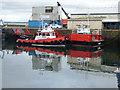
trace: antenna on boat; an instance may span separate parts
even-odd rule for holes
[[[43,16],[40,12],[40,16],[42,23],[42,30],[43,28]]]
[[[87,16],[88,23],[88,27],[89,25],[89,14],[90,16],[89,7],[88,9],[88,13],[87,11],[88,17]]]
[[[41,13],[40,12],[39,16],[41,20],[42,24],[42,30],[43,28],[43,18]],[[39,31],[41,31],[41,22],[38,30]]]
[[[42,21],[42,30],[43,28],[43,17],[41,15]]]

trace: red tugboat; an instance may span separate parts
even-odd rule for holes
[[[98,46],[102,45],[104,41],[103,37],[101,37],[101,30],[95,30],[91,31],[90,28],[90,26],[88,25],[84,25],[82,22],[80,25],[76,25],[78,26],[77,33],[74,33],[70,34],[67,40],[68,44],[75,45],[83,45],[94,46]]]
[[[30,46],[29,45],[35,46],[39,46],[52,47],[52,46],[56,47],[60,46],[58,47],[65,46],[65,36],[59,35],[57,31],[52,29],[51,27],[46,27],[41,31],[36,32],[35,38],[33,39],[19,39],[16,41],[18,44],[18,45],[22,44]]]

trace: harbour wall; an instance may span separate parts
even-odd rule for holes
[[[120,30],[104,30],[106,29],[102,30],[102,37],[104,37],[105,42],[107,42],[111,41],[112,42],[113,41],[120,42]],[[13,39],[14,37],[13,38],[14,30],[13,32],[12,28],[3,28],[3,33],[5,33],[7,38],[8,38],[11,39],[9,38]],[[58,33],[63,35],[67,37],[68,35],[72,33],[72,30],[68,29],[56,29]],[[27,28],[30,32],[30,33],[35,34],[36,31],[38,31],[38,28]],[[22,29],[25,33],[25,29],[26,29],[24,26]]]

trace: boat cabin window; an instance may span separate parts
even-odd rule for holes
[[[42,34],[40,33],[36,33],[37,36],[40,36]]]
[[[55,33],[52,33],[52,36],[55,36]]]
[[[55,36],[55,33],[53,33],[53,36]]]
[[[45,36],[45,33],[43,33],[42,36]]]
[[[47,32],[46,36],[50,36],[49,32],[48,34]]]
[[[36,33],[37,36],[55,36],[56,35],[55,31],[54,33]]]

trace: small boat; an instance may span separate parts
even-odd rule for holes
[[[53,28],[46,26],[48,27],[46,27],[42,30],[41,31],[37,31],[35,37],[32,39],[19,39],[16,41],[19,45],[22,44],[30,46],[28,45],[32,46],[30,45],[35,46],[40,46],[51,47],[55,46],[53,47],[59,47],[63,46],[64,48],[65,44],[65,36],[59,35],[57,31],[52,29]]]
[[[95,46],[99,46],[103,44],[104,40],[102,36],[101,35],[101,30],[92,30],[94,31],[90,30],[90,26],[88,25],[84,25],[82,22],[80,25],[76,25],[78,26],[77,33],[71,33],[68,38],[67,41],[68,44],[75,45],[80,45]]]

